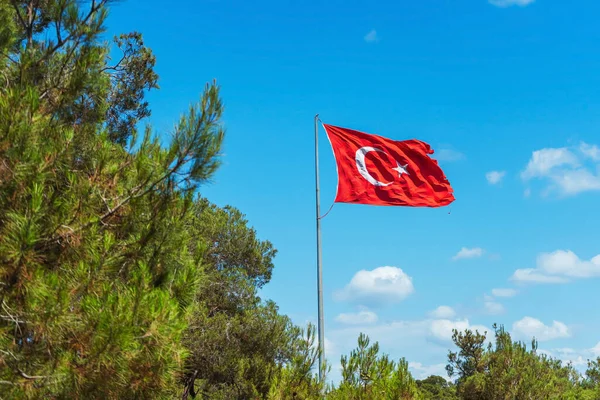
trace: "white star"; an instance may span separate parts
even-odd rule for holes
[[[409,164],[401,165],[396,161],[397,165],[397,167],[392,169],[399,172],[398,173],[400,178],[403,175],[401,174],[405,174],[409,175],[408,170],[407,172],[406,168],[408,165]]]

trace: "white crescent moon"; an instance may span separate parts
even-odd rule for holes
[[[355,155],[356,165],[358,170],[362,177],[366,179],[370,183],[375,186],[380,186],[384,187],[389,185],[394,182],[385,183],[381,182],[372,177],[367,170],[365,163],[365,157],[368,152],[374,151],[384,153],[382,150],[371,147],[362,147],[357,150]]]

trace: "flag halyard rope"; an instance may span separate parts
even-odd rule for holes
[[[335,201],[330,207],[327,212],[323,215],[319,217],[319,220],[325,218],[330,212],[335,204]]]

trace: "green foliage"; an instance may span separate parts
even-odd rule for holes
[[[432,375],[425,379],[415,381],[425,400],[458,400],[459,398],[456,392],[456,388],[454,384],[449,382],[443,377]]]
[[[194,313],[184,342],[190,351],[190,356],[187,360],[184,381],[190,394],[199,393],[216,398],[249,398],[253,396],[265,396],[270,389],[272,379],[277,372],[280,363],[289,357],[288,349],[290,344],[290,323],[288,319],[277,314],[277,309],[272,302],[264,305],[257,305],[231,315],[206,309],[199,309]]]
[[[587,367],[586,375],[586,379],[583,385],[586,387],[600,387],[600,356],[594,360],[588,360]]]
[[[122,53],[122,57],[115,65],[104,67],[103,71],[110,73],[111,83],[111,89],[108,100],[109,106],[106,116],[106,125],[111,141],[124,145],[129,137],[135,132],[135,126],[137,122],[151,114],[148,104],[144,99],[144,90],[148,90],[158,88],[158,75],[154,72],[155,58],[151,51],[144,46],[142,35],[136,32],[116,36],[114,41]]]
[[[188,322],[189,327],[183,340],[190,353],[186,366],[183,382],[189,394],[201,393],[217,398],[245,398],[258,395],[265,396],[270,389],[271,382],[280,365],[290,357],[290,346],[296,332],[289,319],[278,314],[276,305],[271,302],[262,302],[256,294],[257,289],[270,280],[275,251],[270,243],[260,241],[241,213],[232,207],[219,208],[200,198],[192,207],[187,229],[192,238],[194,258],[203,265],[204,279],[196,294],[196,307]]]
[[[176,377],[187,351],[182,341],[187,319],[202,277],[189,245],[192,238],[185,225],[186,218],[192,216],[192,197],[177,187],[177,180],[191,164],[197,176],[185,175],[193,183],[210,175],[214,162],[208,162],[206,171],[196,156],[206,141],[218,150],[219,136],[210,137],[204,132],[215,132],[218,120],[191,118],[207,140],[193,132],[178,130],[175,134],[186,147],[175,144],[164,150],[147,134],[135,152],[129,153],[102,134],[92,134],[55,121],[42,111],[37,90],[16,88],[7,91],[0,101],[3,116],[0,131],[0,161],[2,178],[0,184],[0,297],[3,311],[0,323],[0,346],[1,380],[13,383],[9,387],[12,398],[68,397],[73,398],[143,398],[167,396],[176,386]],[[219,93],[214,89],[203,94],[207,104]]]
[[[483,357],[485,352],[484,343],[485,345],[486,331],[482,335],[477,331],[466,330],[465,332],[460,332],[454,329],[452,338],[453,342],[458,348],[460,352],[449,352],[448,359],[448,363],[446,367],[449,376],[457,376],[459,383],[476,373],[480,373],[484,371]]]
[[[378,342],[371,345],[368,337],[361,333],[358,339],[358,347],[350,353],[350,356],[342,356],[341,360],[342,372],[342,380],[337,388],[329,393],[328,399],[376,400],[381,399],[398,400],[403,399],[421,399],[420,394],[416,384],[408,370],[408,362],[402,358],[397,364],[389,358],[386,354],[380,355]]]
[[[316,331],[314,325],[309,324],[307,328],[306,332],[297,328],[292,328],[291,355],[273,379],[269,393],[268,398],[273,400],[296,399],[300,400],[305,399],[320,399],[325,389],[324,384],[318,380],[318,375],[314,370],[320,353],[316,341]],[[325,373],[329,370],[326,364],[323,368]]]
[[[159,87],[154,57],[137,31],[115,37],[114,48],[100,39],[108,13],[108,0],[9,0],[0,2],[0,397],[8,399],[162,399],[197,397],[215,399],[349,399],[600,399],[600,359],[590,361],[585,376],[549,357],[538,354],[535,340],[529,349],[495,326],[495,345],[485,346],[485,336],[472,331],[454,332],[453,339],[459,351],[449,353],[447,371],[456,384],[435,376],[414,382],[405,359],[394,362],[363,334],[358,337],[358,347],[342,359],[342,381],[326,388],[315,368],[319,357],[314,325],[300,330],[272,302],[261,300],[257,291],[271,280],[276,252],[271,243],[260,239],[241,212],[229,206],[219,208],[198,194],[202,184],[210,180],[218,168],[225,131],[220,123],[224,107],[216,83],[208,84],[199,98],[180,119],[165,146],[149,127],[140,135],[137,126],[151,113],[144,94]]]
[[[137,123],[151,114],[144,95],[147,90],[158,88],[154,57],[137,32],[115,37],[116,50],[100,40],[108,13],[106,0],[83,3],[73,0],[13,0],[0,3],[0,76],[0,332],[0,382],[3,398],[167,398],[198,393],[216,398],[265,397],[277,381],[314,393],[320,387],[312,374],[314,329],[308,329],[308,338],[284,316],[279,315],[276,304],[259,299],[256,291],[270,280],[275,252],[270,243],[259,240],[240,211],[230,207],[218,208],[196,194],[200,184],[210,180],[220,164],[219,155],[225,132],[219,121],[224,111],[217,84],[208,84],[200,98],[180,119],[164,148],[149,127],[138,136]],[[118,61],[111,63],[111,53],[122,53]]]
[[[185,222],[193,217],[193,189],[212,176],[219,164],[218,156],[224,133],[219,123],[222,111],[218,85],[208,85],[198,104],[192,105],[188,114],[182,117],[167,148],[162,148],[149,129],[137,143],[133,119],[128,119],[128,132],[116,140],[106,113],[116,107],[121,118],[128,109],[137,117],[147,116],[139,91],[154,86],[153,58],[136,34],[121,39],[136,42],[127,48],[118,76],[109,76],[107,60],[108,47],[98,40],[106,14],[105,1],[92,2],[88,11],[81,13],[79,3],[70,0],[16,1],[0,6],[0,20],[11,22],[1,27],[0,44],[5,51],[0,68],[4,83],[0,90],[0,375],[4,398],[169,398],[178,391],[178,376],[188,353],[183,340],[203,277],[201,263],[194,253],[193,237]],[[126,151],[122,143],[126,138],[136,151]],[[118,96],[128,97],[124,104]]]
[[[548,398],[588,398],[589,392],[581,387],[579,374],[569,365],[565,366],[559,361],[537,352],[537,343],[533,339],[530,351],[522,342],[513,342],[509,334],[501,327],[494,326],[495,334],[495,345],[490,344],[486,350],[483,346],[484,339],[482,335],[468,331],[464,333],[454,332],[453,339],[459,350],[458,354],[450,352],[448,370],[450,375],[458,375],[458,393],[461,399],[495,399]]]
[[[258,240],[255,230],[247,226],[248,222],[240,211],[232,207],[219,208],[205,200],[199,200],[194,206],[194,212],[195,218],[193,224],[194,235],[202,246],[198,253],[215,279],[219,279],[219,284],[211,288],[211,293],[222,287],[227,280],[222,278],[247,280],[250,286],[259,288],[265,285],[270,279],[274,267],[273,259],[277,253],[270,242]]]
[[[111,49],[99,38],[105,31],[104,24],[108,15],[107,0],[93,1],[87,4],[72,0],[11,0],[0,4],[0,54],[4,55],[1,66],[3,78],[9,87],[36,88],[41,111],[51,116],[54,121],[78,126],[79,130],[95,133],[97,126],[102,125],[106,128],[109,139],[124,146],[135,133],[135,124],[151,114],[144,96],[147,90],[158,88],[157,81],[158,77],[154,71],[155,58],[150,50],[144,46],[141,34],[134,32],[117,36],[114,41],[122,55],[118,61],[111,63],[109,56]]]

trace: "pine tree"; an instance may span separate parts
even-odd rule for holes
[[[301,331],[270,302],[261,301],[256,292],[271,279],[275,251],[269,242],[259,240],[240,211],[230,207],[218,208],[199,195],[199,188],[217,171],[224,131],[220,123],[223,108],[216,83],[207,85],[198,103],[192,104],[171,133],[172,139],[164,148],[150,127],[138,135],[138,122],[151,114],[144,96],[147,90],[158,88],[152,52],[144,46],[141,34],[134,32],[115,37],[114,48],[100,39],[108,13],[107,0],[82,3],[72,0],[15,0],[0,3],[0,77],[0,355],[0,386],[4,398],[100,398],[105,399],[193,397],[197,392],[217,398],[266,397],[275,382],[286,382],[286,376],[301,376],[306,390],[313,392],[315,381],[306,368],[314,358]],[[110,60],[111,49],[123,53],[118,60]]]
[[[272,260],[276,253],[270,242],[258,240],[255,230],[248,226],[248,222],[240,211],[231,207],[219,208],[204,199],[198,199],[193,206],[193,217],[188,219],[188,230],[196,244],[192,252],[203,267],[204,277],[195,298],[195,311],[190,315],[189,326],[184,336],[184,342],[189,352],[182,383],[185,387],[184,398],[197,394],[221,399],[264,398],[273,390],[274,381],[282,382],[286,380],[282,373],[299,373],[305,378],[310,371],[289,368],[282,372],[283,367],[306,361],[305,356],[314,361],[314,355],[308,350],[301,330],[294,326],[288,318],[279,314],[277,306],[273,302],[260,300],[258,290],[269,282],[274,265]]]
[[[530,350],[523,342],[514,342],[508,332],[501,326],[494,325],[495,345],[490,343],[486,349],[483,345],[485,337],[467,330],[463,333],[455,331],[453,336],[455,343],[459,348],[459,353],[450,353],[448,369],[450,375],[456,372],[458,376],[458,394],[461,399],[499,400],[504,399],[588,399],[591,394],[580,385],[580,375],[569,365],[563,365],[561,361],[537,352],[537,342],[533,338]]]
[[[342,380],[337,388],[332,390],[327,398],[334,399],[363,400],[415,400],[423,398],[413,378],[408,369],[408,362],[404,359],[400,359],[397,363],[389,359],[388,355],[379,353],[379,345],[376,341],[371,346],[369,337],[361,333],[358,338],[358,345],[356,349],[351,351],[350,356],[342,356],[341,360],[342,372]]]
[[[2,55],[0,97],[0,384],[4,398],[171,398],[179,387],[177,381],[187,353],[183,337],[202,277],[185,221],[192,216],[195,190],[213,175],[219,164],[219,153],[224,134],[219,122],[223,109],[217,84],[208,84],[198,104],[193,104],[175,128],[171,143],[164,149],[149,127],[139,139],[135,127],[138,119],[148,115],[142,91],[155,86],[157,76],[152,72],[153,58],[137,34],[119,37],[118,44],[124,48],[124,60],[112,66],[108,59],[109,47],[99,39],[107,13],[106,1],[92,1],[87,11],[74,0],[14,1],[0,5],[0,49]]]

